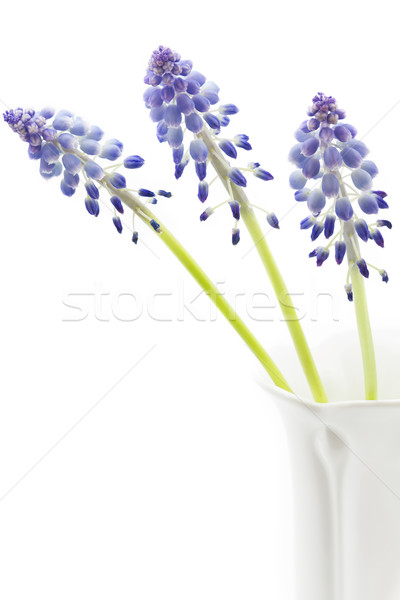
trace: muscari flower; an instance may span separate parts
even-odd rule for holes
[[[66,110],[62,110],[56,113],[53,109],[47,107],[38,112],[31,109],[24,110],[20,108],[4,112],[4,119],[12,129],[24,141],[28,143],[28,154],[30,158],[38,160],[40,174],[47,179],[62,176],[60,187],[63,194],[69,197],[74,195],[82,179],[86,194],[84,204],[89,214],[98,217],[100,210],[99,200],[101,189],[108,193],[113,212],[113,224],[120,234],[123,229],[120,214],[124,213],[124,191],[126,187],[126,178],[116,170],[120,167],[128,169],[139,169],[144,163],[144,159],[137,155],[128,156],[120,163],[109,166],[100,163],[105,160],[114,163],[122,156],[123,144],[117,139],[103,140],[104,132],[97,126],[91,126],[79,117]],[[136,191],[137,195],[147,197],[147,201],[154,203],[156,193],[141,188]],[[170,193],[160,189],[157,194],[166,197],[171,197]],[[138,243],[138,231],[133,231],[132,242]],[[135,208],[141,206],[137,201]]]
[[[232,166],[228,159],[237,160],[238,149],[249,151],[251,147],[248,136],[244,134],[235,135],[231,138],[220,135],[222,129],[230,123],[230,117],[239,111],[235,104],[221,104],[219,98],[219,88],[214,82],[208,81],[202,73],[193,70],[192,60],[181,60],[181,56],[165,46],[160,46],[152,53],[144,81],[148,86],[144,94],[145,105],[150,111],[150,117],[156,124],[156,132],[158,140],[166,143],[171,147],[173,161],[175,165],[175,177],[179,179],[190,162],[194,163],[195,172],[199,180],[198,187],[198,197],[201,202],[205,202],[209,195],[209,184],[206,180],[210,158],[210,146],[213,146],[227,166],[226,175],[231,184],[241,187],[247,187],[247,179],[244,173],[249,172],[257,178],[267,181],[274,178],[271,174],[260,167],[259,163],[250,163],[244,168]],[[232,211],[235,223],[232,241],[235,246],[239,242],[240,234],[237,225],[240,215],[240,207],[236,212]],[[280,228],[276,214],[266,211],[268,223],[275,228]],[[214,209],[209,212],[203,212],[199,219],[205,220],[204,215],[210,216]],[[231,193],[230,198],[222,204],[231,204],[234,200]],[[191,135],[191,141],[187,143],[185,134]]]
[[[321,266],[328,257],[330,247],[334,245],[336,264],[341,264],[351,243],[351,253],[355,257],[350,267],[355,263],[363,277],[369,277],[368,265],[377,270],[385,283],[389,280],[386,270],[375,268],[362,258],[356,236],[364,242],[372,240],[380,247],[384,247],[384,240],[379,228],[384,227],[392,228],[390,221],[379,219],[369,225],[362,215],[377,215],[380,210],[388,208],[385,192],[373,189],[378,170],[376,163],[365,158],[369,151],[364,143],[356,138],[357,132],[354,126],[348,123],[342,123],[346,116],[333,97],[318,93],[314,98],[308,110],[308,120],[303,121],[295,133],[297,143],[289,151],[289,159],[297,168],[289,177],[290,186],[295,190],[294,194],[296,202],[305,202],[311,214],[300,222],[300,229],[311,229],[311,238],[313,242],[323,232],[329,242],[324,248],[320,246],[310,253],[311,257],[317,257],[317,266]],[[351,285],[347,282],[345,289],[349,300],[353,299]]]

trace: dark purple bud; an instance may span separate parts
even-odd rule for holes
[[[235,145],[238,147],[243,149],[247,151],[251,150],[252,148],[251,144],[249,142],[249,138],[247,135],[243,134],[239,134],[235,135],[233,140]]]
[[[326,216],[324,226],[324,234],[327,239],[333,235],[335,226],[336,219],[335,215],[330,215],[330,214]]]
[[[153,191],[144,188],[140,188],[138,191],[138,195],[144,197],[154,197],[155,195]]]
[[[387,193],[383,191],[379,190],[374,190],[372,193],[376,194],[382,198],[383,198],[387,197]]]
[[[337,199],[335,203],[335,210],[336,214],[340,219],[344,221],[348,221],[352,218],[353,214],[353,209],[350,200],[346,197],[342,197]]]
[[[237,151],[233,143],[228,140],[224,139],[221,139],[218,143],[218,145],[225,154],[230,157],[234,159],[238,158],[237,157]]]
[[[160,232],[160,225],[153,219],[151,219],[150,222],[151,227],[157,232]]]
[[[138,232],[136,231],[134,231],[132,235],[132,242],[136,244],[138,243]]]
[[[110,202],[119,213],[122,214],[124,213],[124,209],[121,201],[119,197],[114,195],[110,197]]]
[[[367,224],[365,220],[361,218],[360,218],[356,220],[355,219],[354,225],[358,236],[365,242],[367,242],[369,238],[369,229]]]
[[[173,148],[172,150],[173,160],[174,164],[180,164],[180,163],[182,160],[184,152],[184,146],[182,145],[177,148]]]
[[[178,179],[182,176],[183,172],[189,161],[187,160],[186,160],[175,166],[175,178]]]
[[[378,246],[383,248],[384,246],[384,239],[381,233],[378,229],[376,229],[371,232],[372,236],[372,238]]]
[[[351,178],[354,184],[358,189],[363,190],[369,190],[372,185],[372,178],[368,172],[360,168],[355,170],[351,174]]]
[[[337,170],[342,164],[342,158],[339,151],[333,146],[328,146],[324,152],[324,161],[327,167],[332,170]]]
[[[324,194],[328,197],[336,197],[339,192],[339,181],[334,173],[325,173],[322,178],[322,190]]]
[[[366,278],[370,277],[369,276],[369,271],[366,263],[364,259],[361,259],[356,262],[357,266],[361,274]]]
[[[345,110],[341,109],[337,109],[336,112],[336,113],[338,117],[338,119],[342,119],[346,117],[346,115]]]
[[[205,181],[200,181],[198,187],[198,197],[201,202],[204,203],[208,196],[209,188],[208,183]],[[202,163],[200,164],[204,164],[206,163]]]
[[[317,176],[319,172],[320,168],[320,163],[318,159],[312,157],[308,157],[310,158],[307,158],[303,166],[302,172],[304,176],[305,177],[309,179]]]
[[[182,93],[177,95],[176,100],[177,106],[180,111],[185,115],[189,115],[190,114],[194,111],[195,107],[193,100],[185,93]]]
[[[120,233],[121,235],[123,227],[122,224],[122,223],[119,217],[115,216],[113,218],[113,223],[119,234]]]
[[[196,109],[200,112],[207,112],[210,108],[210,101],[204,96],[200,94],[193,96],[192,100]]]
[[[382,280],[383,282],[387,283],[389,280],[388,274],[386,270],[383,269],[379,271],[380,276],[381,274]]]
[[[333,131],[330,127],[324,126],[323,126],[319,132],[319,136],[322,142],[326,145],[328,145],[332,140],[334,136]]]
[[[342,158],[345,165],[351,168],[359,168],[362,162],[362,156],[355,148],[347,147],[341,151]]]
[[[315,218],[312,216],[307,216],[307,217],[303,219],[300,223],[300,229],[308,229],[314,225],[315,223]]]
[[[325,262],[329,256],[329,250],[326,248],[320,248],[317,253],[316,258],[316,263],[318,267],[321,266],[322,266],[323,262]]]
[[[339,125],[334,128],[334,134],[337,139],[342,142],[347,142],[352,139],[353,135],[352,137],[351,131],[345,126],[343,125]]]
[[[305,185],[307,181],[307,180],[304,176],[300,170],[295,170],[297,171],[292,172],[289,178],[289,183],[292,188],[296,190],[301,190]]]
[[[325,196],[321,190],[316,189],[311,191],[308,195],[307,201],[307,205],[309,209],[312,213],[319,213],[325,207],[326,201]]]
[[[367,214],[377,214],[379,210],[378,201],[376,195],[371,193],[364,193],[359,196],[358,201],[360,207],[363,212]]]
[[[117,189],[121,189],[126,187],[126,181],[125,177],[121,174],[117,173],[114,173],[110,175],[109,180],[112,186]]]
[[[378,173],[378,169],[376,165],[373,161],[369,160],[364,160],[361,164],[360,168],[368,172],[373,179]]]
[[[240,209],[239,202],[237,201],[230,201],[229,204],[230,207],[232,212],[233,217],[235,220],[239,220],[240,218]]]
[[[378,195],[376,195],[376,197],[379,209],[388,209],[389,207],[388,203],[380,196]]]
[[[309,253],[308,257],[309,256],[311,258],[316,257],[316,256],[318,252],[321,248],[322,247],[318,247],[314,249]]]
[[[230,180],[237,185],[242,187],[246,187],[247,183],[246,179],[239,169],[235,167],[232,167],[228,169],[227,174]]]
[[[157,195],[168,198],[170,198],[172,197],[172,193],[164,190],[158,190],[157,193]]]
[[[221,125],[220,121],[218,117],[211,113],[204,113],[203,118],[209,126],[212,129],[218,132],[219,132]]]
[[[313,225],[311,233],[311,240],[314,241],[318,238],[324,229],[324,226],[322,222],[317,222]]]
[[[347,297],[349,301],[353,301],[353,293],[351,284],[348,284],[343,287],[345,287],[345,291],[347,295]]]
[[[317,137],[313,136],[311,136],[301,144],[301,151],[303,155],[308,157],[313,155],[318,150],[319,146],[319,141]]]
[[[207,160],[208,155],[208,151],[207,147],[203,141],[199,139],[196,139],[191,141],[189,149],[191,157],[197,162],[203,162]]]
[[[204,180],[206,176],[207,172],[207,163],[205,162],[195,162],[195,169],[197,176],[200,181],[200,182]]]
[[[261,168],[257,167],[258,168],[255,168],[253,172],[254,176],[261,179],[265,181],[269,181],[274,179],[274,178],[271,173]]]
[[[187,129],[192,132],[194,133],[198,133],[202,130],[203,126],[203,120],[197,112],[194,112],[184,117]]]
[[[392,224],[390,221],[386,220],[377,220],[376,225],[379,227],[387,227],[390,229],[392,229]]]
[[[340,265],[341,264],[346,253],[346,243],[343,241],[337,241],[335,244],[335,259],[338,265]]]
[[[182,120],[182,116],[181,112],[176,104],[171,104],[166,107],[164,117],[164,121],[168,127],[178,127]]]
[[[137,155],[131,155],[133,156],[128,156],[124,161],[124,167],[130,169],[136,169],[141,167],[145,163],[144,159]]]
[[[276,213],[268,213],[266,217],[267,221],[272,228],[278,229],[280,228],[279,223],[279,221],[275,214]]]
[[[96,199],[88,198],[86,198],[85,202],[85,206],[90,215],[97,217],[99,215],[99,211],[100,209],[99,204]]]
[[[200,221],[204,222],[205,221],[210,217],[213,212],[214,211],[210,208],[208,208],[202,213],[201,213],[200,217]]]
[[[240,239],[240,230],[236,228],[233,228],[232,231],[232,243],[233,245],[237,245],[239,243]]]

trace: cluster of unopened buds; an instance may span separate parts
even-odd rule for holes
[[[4,119],[23,141],[28,142],[28,153],[30,158],[38,160],[40,173],[44,178],[49,179],[56,176],[62,176],[60,185],[62,193],[69,197],[73,195],[83,179],[86,194],[85,206],[89,214],[98,217],[100,210],[99,202],[101,188],[108,193],[113,213],[113,222],[117,231],[121,233],[123,229],[120,215],[124,213],[123,191],[127,189],[126,177],[118,171],[119,168],[134,169],[140,168],[145,162],[139,155],[129,155],[119,163],[123,150],[123,143],[114,138],[103,141],[104,132],[97,126],[91,126],[79,117],[66,110],[62,110],[56,113],[52,108],[47,107],[38,112],[31,109],[24,110],[20,108],[4,112]],[[171,197],[171,193],[161,190],[156,193],[144,188],[132,190],[147,203],[157,204],[157,196]],[[138,234],[133,225],[132,241],[137,244]],[[105,166],[99,162],[99,158],[111,162],[112,166]],[[159,226],[154,219],[150,224],[157,231]]]
[[[338,108],[336,101],[333,97],[319,93],[313,98],[313,102],[308,111],[308,119],[303,121],[295,133],[297,142],[290,151],[288,159],[298,167],[289,178],[290,185],[295,191],[295,201],[306,203],[311,214],[304,218],[300,224],[301,229],[311,229],[311,240],[314,241],[322,235],[328,240],[327,244],[316,247],[308,256],[316,258],[317,266],[321,266],[328,258],[333,244],[336,262],[341,264],[351,243],[351,252],[355,257],[355,262],[361,274],[365,277],[369,277],[369,266],[377,270],[385,283],[389,280],[386,270],[377,268],[365,261],[361,254],[356,237],[365,242],[372,240],[380,247],[384,247],[384,240],[380,228],[392,226],[389,220],[377,219],[369,225],[363,216],[377,215],[380,210],[388,208],[385,191],[372,189],[378,169],[374,162],[365,158],[369,152],[364,142],[356,138],[357,132],[354,126],[348,123],[341,123],[346,116],[344,111]],[[351,286],[348,276],[345,288],[349,300],[353,299]]]
[[[252,149],[248,136],[244,134],[235,135],[230,139],[221,135],[221,130],[230,124],[230,117],[239,111],[235,104],[219,104],[219,87],[198,71],[193,71],[191,60],[181,60],[181,56],[164,46],[160,46],[152,53],[144,81],[148,86],[144,94],[144,100],[153,121],[157,123],[157,137],[160,142],[166,142],[171,147],[173,160],[175,167],[175,176],[178,180],[191,159],[194,163],[195,171],[198,178],[198,198],[203,203],[208,199],[210,184],[206,181],[208,164],[217,158],[223,165],[229,198],[216,206],[207,208],[200,216],[201,221],[207,220],[217,207],[228,204],[235,222],[232,231],[232,243],[236,245],[240,238],[238,223],[240,216],[240,207],[238,201],[232,195],[231,184],[241,187],[247,187],[246,173],[250,173],[259,179],[267,181],[273,179],[272,175],[255,162],[251,162],[245,167],[232,166],[226,157],[233,160],[237,159],[237,148],[248,151]],[[279,228],[279,223],[275,214],[262,208],[269,223],[273,228]],[[192,138],[187,149],[185,145],[185,132],[189,132]]]

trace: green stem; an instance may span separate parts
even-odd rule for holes
[[[374,346],[368,310],[367,298],[365,290],[364,279],[359,270],[356,263],[360,256],[357,239],[353,224],[350,222],[345,224],[344,231],[344,236],[346,243],[348,260],[353,291],[353,295],[359,339],[360,343],[363,364],[364,376],[365,396],[366,400],[376,400],[378,395],[377,373]]]
[[[242,219],[250,234],[273,288],[291,336],[303,370],[315,401],[322,403],[329,402],[320,377],[287,288],[274,259],[255,214],[242,187],[236,185],[229,180],[227,173],[229,166],[218,147],[214,142],[209,132],[204,128],[199,135],[207,146],[211,162],[225,188],[232,193],[234,199],[239,202]]]
[[[150,229],[154,232],[149,220],[153,219],[160,225],[160,231],[157,235],[161,241],[165,244],[192,276],[247,345],[263,366],[275,384],[288,392],[293,391],[276,365],[260,343],[214,284],[193,258],[173,235],[147,207],[141,202],[137,196],[126,190],[119,190],[118,195],[123,202],[133,210]],[[113,193],[111,187],[105,181],[105,186]]]

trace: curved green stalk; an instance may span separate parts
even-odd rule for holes
[[[244,322],[236,313],[229,303],[211,280],[187,251],[173,235],[145,205],[133,194],[126,190],[119,190],[118,195],[121,200],[134,211],[143,222],[154,232],[149,220],[154,219],[160,227],[157,234],[160,240],[165,244],[192,276],[247,345],[263,366],[275,384],[288,392],[293,391],[276,365],[260,343],[252,333]],[[111,186],[109,191],[113,192]]]
[[[239,202],[242,219],[248,230],[272,285],[291,336],[303,370],[315,401],[322,403],[329,402],[303,331],[299,321],[289,293],[268,245],[255,214],[248,200],[243,188],[236,185],[229,180],[227,176],[228,164],[219,149],[213,141],[209,133],[204,128],[198,136],[202,138],[208,149],[211,162],[218,175],[228,192],[232,193],[234,199]]]
[[[349,265],[353,294],[357,326],[361,350],[363,364],[364,376],[365,396],[366,400],[376,400],[378,396],[378,388],[376,364],[374,346],[369,316],[367,300],[364,283],[364,279],[359,270],[356,263],[360,256],[356,234],[352,223],[346,223],[344,229],[344,233],[347,249],[347,254]]]

